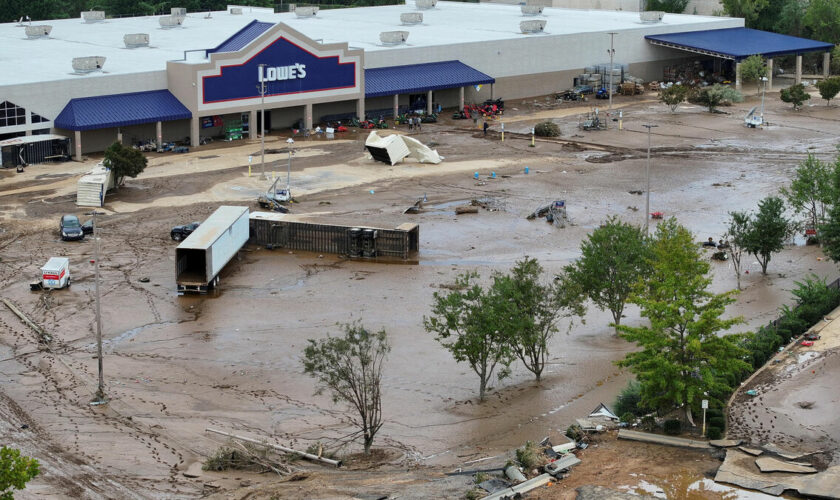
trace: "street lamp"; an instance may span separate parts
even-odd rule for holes
[[[96,221],[96,215],[105,215],[105,213],[94,210],[85,214],[92,216],[92,227],[95,244],[95,254],[94,258],[95,270],[95,285],[96,305],[95,309],[97,334],[98,382],[98,388],[93,400],[90,402],[93,404],[104,404],[108,401],[105,395],[104,388],[103,365],[102,342],[102,328],[100,303],[101,299],[99,283],[100,281],[99,262],[100,239],[98,236]]]
[[[290,171],[291,167],[292,149],[292,145],[296,142],[290,137],[285,141],[288,145],[288,155],[287,178],[287,192],[289,197],[291,198],[290,187]]]
[[[608,112],[611,112],[612,105],[613,87],[613,60],[615,51],[614,48],[614,36],[618,33],[614,32],[609,32],[611,39],[611,46],[608,52],[610,56],[609,79],[609,90],[608,88],[609,101]]]
[[[762,125],[764,125],[764,120],[763,116],[764,110],[764,104],[766,89],[768,81],[768,77],[764,76],[760,78],[763,82],[762,96],[761,107],[761,113],[760,113]]]
[[[257,84],[257,89],[260,93],[261,97],[261,172],[261,178],[266,179],[265,170],[265,164],[264,160],[265,152],[265,119],[264,121],[265,113],[264,99],[266,90],[265,82],[262,78],[258,86]],[[261,69],[259,73],[261,75],[265,75],[265,70],[264,69],[267,65],[263,63],[258,65]]]
[[[650,161],[651,139],[651,129],[659,126],[657,125],[649,124],[645,124],[642,126],[648,129],[648,145],[647,154],[646,177],[646,193],[645,216],[645,235],[649,235],[649,221],[650,215],[649,211],[650,193]]]

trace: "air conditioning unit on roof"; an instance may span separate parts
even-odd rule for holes
[[[87,57],[72,58],[72,67],[76,73],[87,73],[101,71],[107,58],[101,56],[91,56]]]
[[[521,32],[526,34],[537,33],[543,32],[547,21],[545,20],[531,20],[520,22],[520,28]]]
[[[183,23],[185,18],[180,17],[166,16],[159,17],[159,21],[161,28],[166,29],[181,27]]]
[[[315,6],[297,6],[294,11],[298,18],[304,18],[315,17],[319,10],[319,7]]]
[[[86,11],[82,13],[82,17],[86,23],[91,23],[100,22],[105,20],[105,11]]]
[[[231,7],[229,13],[232,15],[242,15],[242,8],[240,7]]]
[[[128,48],[149,47],[149,34],[141,33],[135,34],[128,34],[124,35],[124,42],[126,47]]]
[[[664,16],[665,12],[661,11],[641,11],[640,14],[640,20],[644,23],[656,23],[660,22]]]
[[[44,38],[48,37],[53,27],[49,25],[31,25],[25,27],[25,31],[27,38],[32,39]]]
[[[402,13],[400,16],[400,20],[402,24],[407,25],[414,25],[419,24],[423,22],[423,14],[416,12],[410,12],[408,13]]]
[[[521,13],[526,16],[534,16],[542,14],[544,7],[539,5],[521,5]]]
[[[437,0],[416,0],[416,8],[425,10],[434,8],[436,6]]]
[[[381,32],[379,36],[381,42],[385,45],[397,45],[405,43],[409,35],[409,31],[389,31],[387,32]]]
[[[172,7],[171,10],[171,16],[174,17],[186,17],[187,13],[187,9],[182,7]]]

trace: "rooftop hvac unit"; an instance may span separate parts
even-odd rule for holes
[[[547,21],[545,20],[530,20],[520,22],[520,28],[521,32],[526,34],[543,32]]]
[[[409,35],[409,31],[389,31],[387,32],[381,32],[379,36],[381,42],[385,45],[397,45],[405,43]]]
[[[53,27],[49,25],[31,25],[25,27],[25,31],[27,38],[32,39],[44,38],[48,37]]]
[[[242,8],[240,7],[231,7],[229,13],[232,15],[242,15]]]
[[[124,41],[126,48],[132,48],[145,47],[149,46],[149,34],[141,33],[135,34],[128,34],[124,35]]]
[[[176,28],[181,26],[185,18],[179,17],[175,17],[171,16],[163,16],[159,18],[159,21],[161,28],[166,29]]]
[[[86,11],[82,13],[82,17],[86,23],[91,23],[100,22],[105,20],[105,11]]]
[[[294,11],[298,18],[304,18],[315,17],[320,7],[314,6],[297,6]]]
[[[172,7],[171,10],[171,16],[174,17],[186,17],[187,13],[187,9],[182,7]]]
[[[431,9],[435,7],[437,2],[437,0],[416,0],[416,8],[425,10],[426,9]]]
[[[640,12],[640,22],[647,23],[656,23],[661,22],[665,12],[661,11],[644,11]]]
[[[423,13],[411,12],[409,13],[402,13],[400,16],[400,20],[402,24],[407,25],[414,25],[419,24],[423,22]]]
[[[534,16],[542,14],[544,7],[539,5],[521,5],[521,13],[526,16]]]
[[[73,70],[77,73],[88,73],[98,71],[100,71],[104,65],[106,58],[102,56],[91,56],[85,57],[73,58],[72,63]]]

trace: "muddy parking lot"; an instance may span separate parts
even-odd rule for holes
[[[372,328],[386,328],[393,345],[384,377],[384,425],[376,440],[398,467],[453,467],[473,459],[502,453],[525,442],[558,432],[602,401],[610,404],[629,377],[612,364],[632,348],[608,327],[609,316],[591,308],[585,319],[554,339],[548,372],[538,387],[521,367],[493,388],[486,403],[477,404],[477,380],[467,366],[458,364],[421,327],[435,291],[464,271],[505,271],[526,254],[539,259],[550,274],[574,259],[585,235],[612,214],[642,225],[645,199],[629,191],[644,190],[648,135],[642,124],[657,123],[651,135],[651,209],[676,217],[702,240],[721,237],[728,211],[753,209],[760,198],[777,192],[808,152],[832,160],[840,127],[837,109],[815,104],[795,113],[771,95],[766,115],[771,125],[762,130],[746,129],[742,118],[756,96],[715,116],[693,105],[672,113],[649,96],[615,99],[624,112],[623,131],[580,132],[576,123],[586,107],[546,109],[542,99],[508,104],[505,142],[501,142],[496,122],[486,138],[468,122],[446,120],[411,134],[447,158],[439,165],[373,163],[363,151],[364,130],[333,140],[298,140],[292,164],[293,213],[314,213],[347,223],[391,227],[407,221],[421,224],[418,264],[396,265],[344,260],[336,256],[247,248],[224,269],[218,296],[176,296],[174,281],[174,244],[169,237],[170,227],[204,218],[220,204],[255,205],[256,196],[268,187],[257,166],[248,177],[247,156],[259,152],[259,141],[208,145],[184,155],[152,155],[147,171],[107,198],[102,220],[102,309],[107,407],[88,406],[97,384],[92,241],[60,242],[55,229],[61,213],[83,213],[74,205],[77,176],[96,163],[30,166],[24,174],[0,171],[0,293],[55,336],[49,350],[38,345],[35,334],[4,307],[0,316],[0,437],[42,460],[45,473],[32,482],[24,496],[176,498],[202,495],[209,477],[187,478],[181,473],[217,448],[221,441],[203,432],[207,426],[304,448],[317,441],[330,443],[351,431],[341,411],[324,396],[313,396],[314,382],[303,375],[300,359],[305,340],[338,333],[337,323],[359,319]],[[739,332],[774,319],[778,305],[789,302],[791,284],[809,272],[834,278],[837,269],[815,248],[792,244],[773,258],[766,278],[750,260],[742,294],[728,313],[746,318]],[[27,286],[50,256],[70,257],[73,287],[48,293],[31,293]],[[562,229],[524,216],[554,199],[565,199],[572,225]],[[527,133],[535,122],[553,117],[563,130],[559,140],[539,140],[532,149]],[[713,264],[714,288],[720,292],[736,286],[727,262]],[[474,199],[487,200],[496,210],[456,216],[453,205]],[[266,155],[268,175],[285,175],[287,152]],[[402,214],[423,195],[429,200],[424,214]],[[282,148],[286,137],[279,133],[268,138],[266,148]],[[629,309],[626,322],[639,322],[637,310]],[[222,488],[239,486],[232,475]]]

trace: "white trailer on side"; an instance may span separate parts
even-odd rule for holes
[[[219,283],[219,274],[224,267],[237,253],[249,239],[249,211],[248,207],[232,206],[221,206],[176,248],[176,280],[178,293],[192,292],[205,293]]]
[[[51,257],[41,269],[42,275],[42,287],[45,289],[59,289],[70,285],[70,280],[69,259],[65,257]]]

